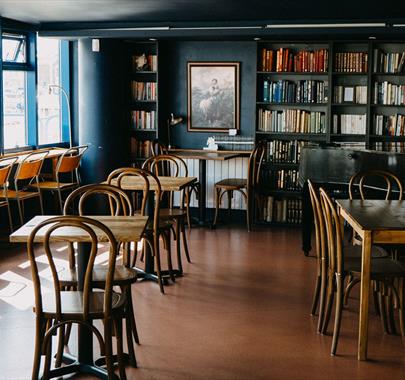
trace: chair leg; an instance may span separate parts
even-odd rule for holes
[[[327,272],[325,260],[322,260],[321,265],[321,281],[319,305],[317,333],[321,333],[324,319],[325,309],[325,305],[327,286],[328,280],[327,276]]]
[[[134,310],[132,299],[132,295],[131,286],[129,285],[127,289],[127,302],[128,308],[129,314],[128,312],[130,322],[131,322],[130,326],[136,343],[140,344],[136,323],[135,319]]]
[[[45,323],[44,322],[41,318],[37,317],[36,318],[36,331],[35,336],[34,357],[32,373],[32,380],[38,380],[41,360],[42,347],[43,343]]]
[[[14,230],[13,225],[13,221],[10,208],[10,205],[7,199],[7,209],[9,222],[10,230],[12,233]]]
[[[386,316],[385,300],[385,296],[383,296],[382,291],[382,289],[379,290],[378,294],[379,306],[381,323],[384,333],[388,334],[388,328]]]
[[[160,254],[159,247],[159,240],[158,240],[156,248],[154,250],[155,262],[156,272],[157,274],[159,287],[162,294],[164,294],[164,289],[162,277],[161,272]],[[144,246],[144,250],[146,248],[145,244]]]
[[[228,218],[230,222],[232,220],[231,216],[232,200],[233,196],[233,192],[232,190],[228,190],[227,192],[228,200]]]
[[[251,201],[249,198],[249,196],[246,196],[246,209],[247,227],[249,233],[252,230],[251,225],[252,227],[251,209]]]
[[[175,226],[176,242],[176,249],[178,268],[179,272],[181,273],[183,272],[182,265],[181,255],[180,244],[181,244],[180,239],[181,241],[180,232],[180,225],[181,223],[179,219],[178,218],[175,222]]]
[[[21,202],[22,202],[18,197],[16,200],[17,202],[19,214],[20,220],[20,225],[22,226],[24,224],[24,220],[22,208]]]
[[[220,198],[221,190],[220,188],[216,188],[215,190],[216,194],[215,193],[216,197],[215,196],[216,203],[215,201],[216,206],[215,210],[215,214],[212,226],[215,227],[217,222],[218,215],[220,204]]]
[[[185,197],[186,201],[186,212],[188,228],[191,230],[192,225],[191,224],[190,207],[189,209],[190,199],[190,189],[188,188],[184,191],[186,191]]]
[[[183,243],[183,247],[188,263],[191,263],[191,261],[188,248],[186,232],[185,230],[184,223],[182,223],[180,227],[181,231],[181,235]]]
[[[334,289],[333,282],[334,280],[333,275],[330,275],[328,279],[327,300],[326,304],[325,311],[324,319],[321,331],[322,334],[326,334],[327,332],[328,327],[330,319],[332,306],[333,305],[334,295]]]
[[[400,329],[402,337],[405,337],[405,314],[404,309],[405,305],[404,301],[405,293],[404,288],[405,282],[403,278],[402,277],[399,281],[399,317]]]
[[[331,354],[333,357],[336,353],[336,352],[340,331],[341,321],[342,317],[343,301],[344,292],[343,291],[343,285],[344,287],[343,279],[341,275],[337,274],[336,277],[336,285],[337,289],[336,296],[336,303],[335,316],[333,336]]]
[[[357,284],[360,283],[360,279],[356,278],[354,278],[350,280],[350,281],[347,285],[344,294],[344,301],[343,301],[345,306],[347,306],[348,302],[348,300],[350,293],[351,289]]]
[[[63,214],[63,203],[61,191],[59,188],[58,191],[57,189],[59,203],[61,215]]]
[[[109,379],[113,379],[114,377],[114,369],[113,360],[112,355],[113,357],[112,344],[112,323],[111,319],[105,319],[104,322],[104,331],[105,353],[105,361],[107,369]]]
[[[172,281],[175,282],[175,277],[174,275],[172,262],[171,255],[171,244],[170,233],[167,234],[167,236],[164,232],[162,235],[165,242],[167,254],[167,260],[169,272],[169,275]],[[180,241],[180,237],[178,235],[177,237],[177,241]]]
[[[57,330],[59,330],[58,339],[58,346],[56,355],[55,360],[55,368],[57,368],[61,367],[62,363],[62,358],[64,350],[65,334],[65,326],[63,325]]]
[[[114,327],[116,332],[117,352],[118,365],[120,377],[120,380],[126,380],[126,374],[124,362],[123,348],[123,344],[122,323],[122,319],[120,318],[115,318],[114,321]]]
[[[315,315],[318,307],[320,290],[321,280],[321,276],[317,276],[314,292],[312,304],[311,309],[311,315]]]

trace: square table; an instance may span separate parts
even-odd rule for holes
[[[108,379],[107,371],[99,367],[94,365],[93,354],[92,333],[86,328],[78,324],[78,355],[77,359],[73,357],[65,355],[66,360],[71,366],[53,370],[52,376],[60,376],[69,373],[86,373],[95,375],[100,378],[104,379]],[[94,219],[106,225],[111,231],[118,242],[137,242],[141,240],[149,218],[145,216],[85,216],[88,218]],[[89,250],[86,243],[91,241],[87,233],[80,228],[72,227],[61,227],[52,234],[52,241],[59,242],[78,242],[78,258],[77,262],[78,282],[78,289],[83,288],[84,277],[89,259]],[[56,216],[44,215],[35,217],[10,235],[10,242],[26,243],[32,231],[38,224]],[[108,241],[106,236],[101,230],[94,228],[98,241],[102,242]],[[38,231],[35,242],[41,242],[46,232],[50,225]]]
[[[371,248],[373,244],[405,244],[405,201],[365,200],[337,200],[340,217],[346,221],[362,239],[361,291],[360,298],[359,330],[358,345],[358,360],[367,360],[368,323],[370,280],[371,254]]]

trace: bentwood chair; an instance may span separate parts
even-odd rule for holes
[[[344,292],[344,284],[345,278],[349,275],[356,278],[360,281],[361,273],[361,260],[357,257],[349,257],[345,256],[345,248],[343,245],[343,229],[334,203],[322,187],[320,190],[322,211],[325,223],[327,240],[328,254],[328,278],[327,301],[322,333],[326,332],[330,317],[330,312],[332,305],[335,292],[336,294],[335,319],[331,351],[331,355],[335,355],[337,347],[342,316]],[[389,318],[392,318],[391,312],[387,306],[382,304],[381,291],[386,292],[388,289],[398,305],[404,303],[399,299],[398,293],[394,286],[394,280],[398,279],[403,280],[405,273],[405,268],[397,261],[387,258],[380,258],[371,261],[371,271],[370,276],[372,281],[376,282],[380,306],[380,315],[384,331],[386,331],[387,322],[386,309],[390,313]],[[402,322],[401,324],[402,333],[404,333]]]
[[[58,160],[55,169],[55,177],[53,181],[41,181],[38,185],[41,191],[57,192],[60,211],[61,213],[63,210],[62,192],[75,189],[80,186],[80,179],[79,170],[80,162],[85,152],[88,148],[87,144],[82,146],[72,147],[65,152]]]
[[[161,268],[160,245],[160,238],[162,238],[167,254],[167,260],[169,275],[172,281],[175,281],[171,258],[170,235],[171,224],[160,218],[160,214],[162,194],[161,186],[158,178],[151,172],[145,169],[131,168],[119,168],[110,173],[107,179],[108,185],[113,183],[120,188],[126,188],[125,181],[131,177],[142,177],[142,190],[131,191],[135,197],[133,202],[134,206],[134,210],[142,215],[146,215],[146,209],[153,200],[153,211],[149,209],[150,215],[150,219],[146,229],[144,241],[150,250],[154,258],[157,278],[161,293],[164,293],[163,275]],[[137,256],[135,252],[130,261],[130,266],[133,267],[136,265]],[[156,185],[152,191],[149,178],[154,181]],[[144,250],[146,249],[146,245],[144,245]]]
[[[17,202],[21,226],[24,222],[24,210],[23,212],[24,201],[33,198],[38,198],[40,207],[41,214],[43,214],[43,206],[42,195],[39,186],[39,176],[44,160],[48,156],[48,151],[43,151],[39,152],[34,152],[27,155],[23,158],[18,159],[18,165],[14,177],[14,189],[7,188],[7,192],[4,192],[0,198],[2,200],[8,201],[12,200]]]
[[[118,187],[104,184],[91,184],[77,188],[70,194],[66,200],[64,208],[64,214],[66,215],[74,210],[81,216],[85,215],[88,210],[86,207],[91,200],[99,200],[101,205],[106,206],[107,212],[114,216],[124,215],[126,216],[133,215],[131,201],[125,192]],[[114,272],[113,285],[120,287],[122,294],[126,294],[124,316],[125,320],[127,343],[129,354],[129,359],[132,366],[136,367],[136,363],[135,352],[133,347],[132,336],[139,345],[139,341],[133,308],[132,298],[131,285],[137,281],[137,274],[134,268],[130,268],[128,261],[129,249],[129,244],[123,245],[123,265],[116,264]],[[63,288],[75,288],[77,284],[77,280],[73,246],[69,244],[69,261],[70,271],[64,271],[60,276],[60,283]],[[95,264],[93,270],[93,286],[103,288],[106,282],[108,269],[105,265]],[[76,203],[78,208],[73,208]],[[67,342],[68,338],[64,340]]]
[[[10,230],[13,231],[13,222],[11,214],[9,201],[8,196],[8,187],[7,189],[9,179],[13,166],[16,162],[18,158],[16,157],[9,157],[7,158],[0,159],[0,186],[1,190],[0,201],[0,207],[6,207],[8,215]]]
[[[52,336],[59,330],[63,335],[66,325],[72,323],[79,324],[91,331],[96,337],[99,343],[101,354],[104,354],[109,378],[114,378],[112,339],[114,329],[117,341],[117,349],[120,379],[126,379],[123,353],[122,330],[122,319],[124,314],[125,300],[125,294],[120,294],[113,291],[115,267],[117,252],[117,243],[112,233],[104,224],[92,219],[75,216],[60,216],[46,220],[34,228],[28,240],[28,255],[30,262],[35,298],[36,330],[32,379],[38,379],[41,361],[41,355],[45,355],[43,379],[59,376],[70,372],[75,369],[76,363],[60,367],[62,351],[58,351],[56,369],[50,369],[52,357]],[[87,270],[85,274],[83,290],[62,291],[60,280],[54,257],[57,248],[52,241],[52,234],[57,232],[60,228],[66,229],[71,228],[82,230],[88,234],[91,247]],[[107,238],[107,244],[108,263],[103,290],[94,292],[92,279],[95,260],[99,252],[97,235],[94,231],[95,228],[102,231]],[[37,259],[44,251],[46,260],[51,270],[52,277],[51,282],[40,276]],[[47,232],[44,237],[41,246],[35,243],[38,232],[41,228],[46,228]],[[103,324],[104,335],[92,324],[96,320],[101,320]],[[51,285],[52,292],[44,292],[45,288],[49,289]]]
[[[174,208],[173,203],[173,192],[169,192],[168,202],[170,207],[160,209],[160,218],[164,221],[172,221],[174,224],[176,243],[176,249],[179,271],[182,272],[182,266],[180,242],[182,240],[184,252],[187,260],[190,264],[191,261],[188,248],[186,232],[185,231],[185,225],[186,219],[189,226],[191,225],[190,221],[189,204],[189,188],[185,188],[180,195],[180,208]],[[152,172],[157,176],[162,176],[179,177],[181,173],[186,177],[188,176],[188,169],[184,160],[177,156],[164,154],[151,157],[145,161],[143,167],[146,168]],[[184,204],[186,205],[186,209],[184,209]]]
[[[226,193],[228,197],[228,210],[230,211],[232,202],[233,194],[236,191],[240,192],[245,200],[247,213],[246,212],[247,226],[248,231],[251,231],[254,209],[256,192],[260,179],[262,162],[264,157],[265,149],[265,144],[260,141],[250,154],[248,165],[248,171],[247,178],[228,178],[215,183],[214,187],[215,193],[215,201],[216,205],[214,221],[212,227],[216,226],[220,205],[223,197]]]

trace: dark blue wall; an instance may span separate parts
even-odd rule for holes
[[[201,148],[206,146],[207,138],[218,133],[187,132],[187,61],[228,61],[240,62],[240,130],[242,136],[254,136],[255,124],[256,72],[256,42],[239,42],[235,41],[225,42],[201,41],[161,41],[159,45],[159,112],[160,126],[164,125],[167,118],[172,111],[175,115],[181,115],[185,119],[183,123],[171,128],[171,136],[172,145],[183,148]]]
[[[128,92],[124,90],[128,87],[125,76],[123,47],[121,40],[106,39],[100,40],[100,52],[91,52],[91,39],[81,39],[78,46],[78,71],[79,129],[79,143],[91,145],[82,160],[83,178],[87,184],[104,180],[110,171],[125,164],[128,159],[128,127],[125,123],[123,117],[124,112],[123,105],[128,101],[123,99]]]

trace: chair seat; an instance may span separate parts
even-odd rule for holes
[[[63,291],[61,294],[61,302],[62,316],[66,319],[67,317],[77,319],[83,319],[83,292],[79,291]],[[104,297],[104,291],[96,291],[91,293],[90,292],[89,303],[89,319],[99,319],[103,317]],[[43,309],[45,318],[51,318],[56,314],[55,297],[53,293],[43,295],[42,299],[43,301]],[[117,293],[112,293],[112,309],[115,310],[122,308],[125,302],[125,296]]]
[[[116,265],[114,274],[114,278],[113,285],[125,285],[135,283],[137,279],[137,274],[136,270],[132,268],[128,268],[122,265]],[[75,269],[69,269],[59,273],[59,279],[62,286],[71,286],[77,284],[77,274]],[[100,265],[95,265],[93,269],[93,280],[94,286],[101,286],[105,283],[108,269],[108,267]]]
[[[246,179],[236,178],[227,178],[229,179],[224,179],[220,181],[215,183],[215,187],[219,187],[227,190],[242,189],[247,187],[247,181]]]
[[[159,216],[164,220],[171,219],[182,218],[187,216],[187,212],[186,209],[172,208],[164,208],[166,209],[161,209],[160,212]]]
[[[54,181],[42,181],[44,182],[39,182],[39,188],[45,190],[51,190],[62,189],[67,188],[74,187],[78,186],[78,184],[73,182],[74,183],[62,183]],[[32,185],[32,187],[36,187],[36,185]]]
[[[371,260],[371,272],[372,279],[376,279],[380,278],[383,279],[390,276],[401,277],[405,276],[405,266],[398,261],[388,258],[380,258],[377,260]],[[353,258],[345,258],[344,264],[345,266],[345,271],[355,274],[360,276],[361,272],[361,260],[351,257]]]
[[[351,245],[349,246],[345,246],[344,250],[344,254],[345,258],[361,258],[362,254],[362,247],[358,245]],[[371,257],[374,258],[385,258],[389,257],[389,253],[384,249],[382,247],[373,245],[372,248],[371,253]]]
[[[26,199],[39,196],[39,193],[35,191],[36,192],[24,191],[8,190],[7,193],[7,198],[12,199],[18,199],[16,198],[22,199]],[[6,197],[3,195],[4,194],[0,195],[0,199],[4,199]]]

